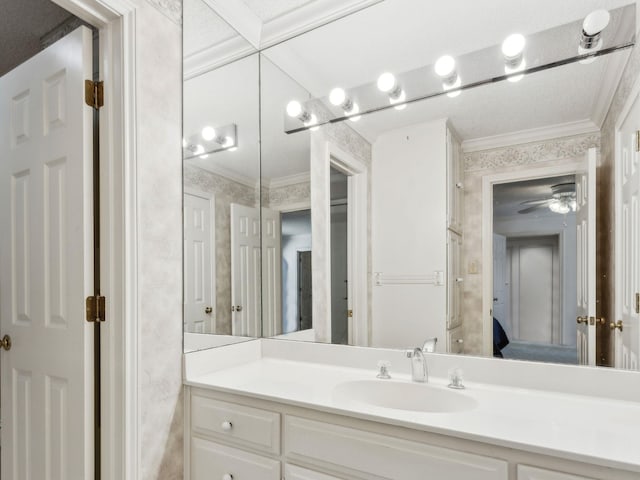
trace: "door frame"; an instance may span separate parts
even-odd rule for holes
[[[622,269],[617,267],[621,264],[622,220],[621,213],[622,193],[620,187],[620,167],[622,164],[622,144],[620,131],[632,108],[635,102],[640,96],[640,78],[635,81],[627,98],[619,114],[615,120],[614,135],[614,160],[613,164],[614,186],[614,273],[614,299],[613,311],[615,318],[610,320],[614,322],[622,318],[622,295],[621,288],[616,288],[616,285],[622,285],[622,280],[621,275]],[[618,342],[620,335],[619,330],[614,330],[609,339],[610,350],[613,354],[609,357],[613,362],[613,368],[621,368],[622,362],[622,353],[618,347]]]
[[[136,6],[130,0],[51,0],[99,30],[99,49],[100,79],[104,81],[104,106],[100,111],[100,152],[101,164],[100,187],[100,232],[101,294],[107,298],[107,320],[101,327],[101,392],[101,438],[102,478],[112,480],[133,480],[138,478],[141,447],[139,440],[138,355],[137,242],[137,220],[136,81]]]
[[[349,154],[330,142],[328,148],[328,168],[334,168],[348,176],[347,215],[347,271],[347,285],[348,309],[355,312],[355,316],[348,320],[348,345],[366,346],[370,345],[370,330],[368,310],[368,271],[367,267],[368,247],[367,233],[368,229],[367,209],[368,175],[366,166]],[[331,214],[327,218],[330,232]],[[330,199],[330,184],[328,198]],[[331,258],[329,254],[329,263]]]
[[[576,160],[557,165],[543,166],[512,172],[504,172],[482,176],[482,285],[483,355],[491,357],[493,353],[493,343],[492,339],[493,325],[492,309],[493,301],[493,253],[492,249],[493,237],[493,185],[564,175],[575,174],[583,162]]]

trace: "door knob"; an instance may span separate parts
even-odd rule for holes
[[[588,317],[586,317],[578,316],[576,320],[578,325],[584,323],[585,325],[588,324]]]
[[[206,307],[205,308],[205,313],[208,314],[212,313],[213,310],[212,307],[208,306]]]
[[[623,330],[623,322],[620,320],[616,321],[618,322],[611,322],[610,325],[610,329],[612,330],[619,329],[621,333]]]
[[[11,337],[8,335],[4,335],[4,336],[0,341],[0,345],[4,350],[8,351],[11,349],[12,343]]]

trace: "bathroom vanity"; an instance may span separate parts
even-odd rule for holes
[[[520,363],[514,371],[513,362],[426,354],[430,375],[429,384],[412,382],[405,352],[397,350],[348,347],[273,340],[258,340],[185,355],[185,479],[280,479],[295,480],[428,478],[454,480],[519,480],[640,479],[640,449],[629,441],[640,429],[639,386],[631,385],[624,394],[615,391],[616,400],[596,396],[588,387],[567,388],[569,378],[602,375],[598,369],[559,368],[552,379],[530,381],[531,377],[545,379],[538,371],[545,365]],[[465,390],[447,389],[447,371],[453,367],[463,367],[468,377]],[[391,361],[391,380],[376,379],[378,360]],[[485,362],[496,362],[495,368],[488,370]],[[574,385],[590,385],[582,380]]]

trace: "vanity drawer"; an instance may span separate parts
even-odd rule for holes
[[[265,410],[233,404],[194,394],[191,403],[191,427],[193,432],[202,435],[222,439],[227,443],[236,444],[245,448],[248,447],[276,454],[280,453],[280,414]]]
[[[285,479],[288,480],[343,480],[342,478],[338,477],[296,466],[289,464],[285,464]]]
[[[279,461],[257,455],[199,438],[191,438],[191,476],[195,479],[201,479],[224,480],[229,477],[235,480],[280,480],[281,467]]]
[[[517,465],[517,480],[595,480],[589,477],[580,476],[544,469],[523,465]]]
[[[347,468],[360,473],[369,479],[391,479],[428,478],[454,480],[508,480],[508,465],[505,461],[457,451],[383,435],[292,416],[285,416],[285,454],[288,458],[319,462],[338,468]]]

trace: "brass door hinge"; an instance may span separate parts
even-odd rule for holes
[[[104,90],[103,81],[99,81],[95,82],[90,80],[85,80],[85,103],[95,109],[101,108],[104,104]]]
[[[640,293],[635,293],[635,312],[636,314],[640,314]]]
[[[352,318],[353,316],[353,311],[354,310],[351,309],[347,310],[347,316],[348,318]]]
[[[86,298],[86,320],[93,323],[98,322],[104,322],[106,318],[105,313],[105,296],[90,296]]]
[[[635,150],[636,152],[640,152],[640,130],[639,130],[635,132]]]

